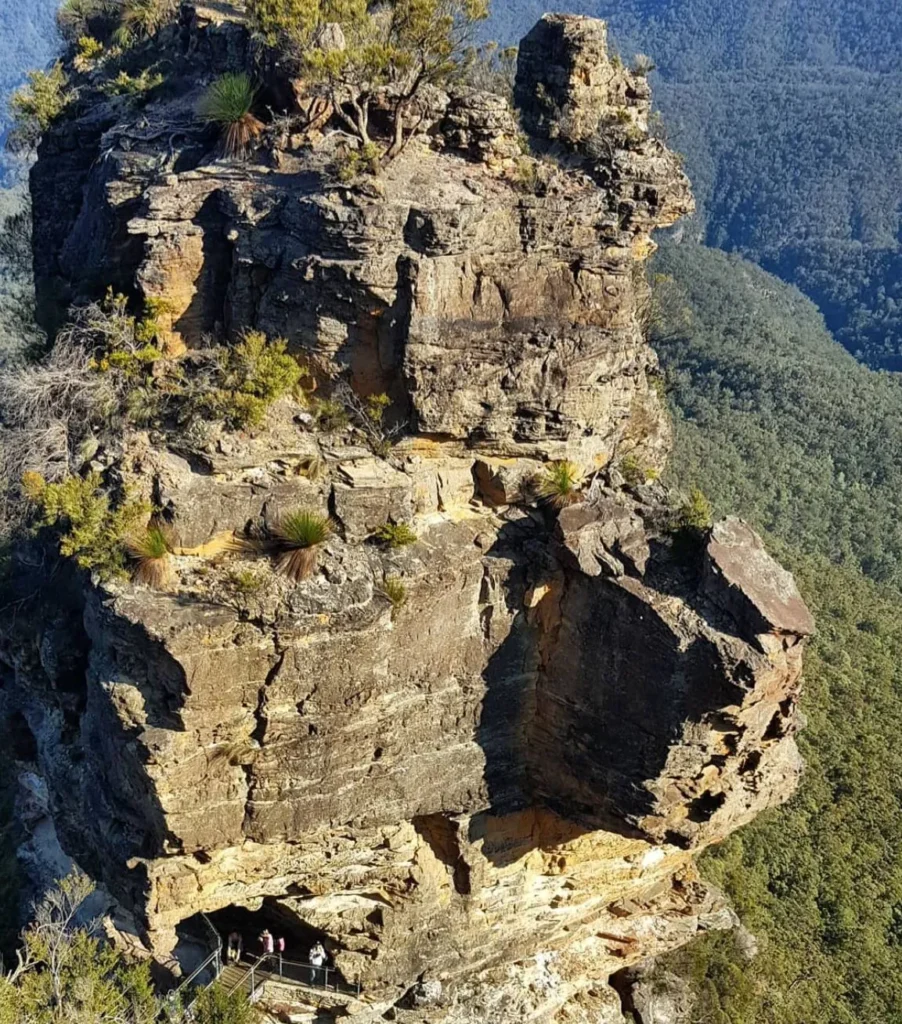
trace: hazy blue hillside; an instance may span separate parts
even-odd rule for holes
[[[902,44],[902,6],[882,0],[671,0],[578,0],[550,6],[538,0],[496,0],[491,13],[496,32],[512,40],[522,34],[547,10],[564,10],[607,18],[621,41],[653,40],[660,44],[655,55],[668,76],[683,79],[725,70],[769,71],[789,63],[822,67],[851,66],[870,71],[897,72]]]
[[[9,127],[8,103],[12,91],[21,84],[27,70],[45,65],[52,59],[58,43],[55,17],[60,0],[0,0],[0,154],[3,149]],[[6,184],[13,163],[6,157],[0,155],[0,184]]]
[[[799,287],[818,304],[835,336],[847,349],[873,366],[902,370],[902,197],[897,186],[902,170],[902,6],[881,0],[569,0],[565,8],[607,18],[615,42],[627,60],[638,50],[650,54],[660,66],[652,80],[672,145],[684,152],[701,208],[702,233],[709,244],[744,254]],[[545,9],[533,0],[496,0],[490,32],[505,42],[518,38]]]

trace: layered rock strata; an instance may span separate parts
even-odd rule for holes
[[[616,970],[732,922],[731,912],[695,871],[693,855],[792,793],[801,767],[794,740],[803,642],[813,625],[793,583],[746,525],[731,519],[705,534],[672,534],[667,492],[655,482],[671,443],[653,355],[640,328],[648,297],[640,264],[653,247],[650,234],[690,209],[688,185],[672,155],[647,135],[648,85],[609,60],[602,22],[547,15],[523,42],[516,92],[542,184],[524,192],[514,114],[502,98],[469,92],[432,97],[421,135],[370,185],[343,186],[330,173],[337,137],[321,126],[271,141],[267,163],[221,163],[187,112],[207,76],[250,59],[246,30],[186,8],[167,44],[185,89],[136,116],[102,106],[49,135],[33,176],[39,289],[66,300],[95,297],[101,280],[167,303],[166,342],[174,356],[252,326],[287,339],[292,351],[363,396],[385,392],[403,436],[388,453],[374,454],[361,431],[316,429],[309,412],[286,399],[250,434],[196,422],[179,435],[131,433],[106,455],[107,474],[156,503],[175,531],[177,580],[169,592],[58,581],[38,612],[3,627],[4,709],[28,721],[60,841],[133,918],[138,935],[163,959],[175,950],[180,927],[200,912],[262,908],[323,937],[342,976],[361,983],[360,1019],[596,1020],[617,1012],[604,982]],[[300,506],[328,509],[336,526],[312,578],[295,585],[246,552],[228,553],[223,536],[263,537],[282,513]],[[589,474],[582,496],[559,511],[535,498],[535,478],[552,459],[571,459]],[[385,522],[410,524],[418,541],[394,551],[367,540]],[[403,580],[407,603],[393,605],[385,580]],[[627,463],[648,481],[627,486],[617,467]]]

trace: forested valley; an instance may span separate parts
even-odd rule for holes
[[[898,509],[902,462],[898,432],[902,402],[899,377],[863,368],[831,337],[813,304],[795,289],[740,258],[695,245],[666,246],[652,263],[659,315],[654,342],[663,360],[675,423],[676,447],[669,473],[676,487],[700,486],[711,498],[717,515],[740,513],[765,532],[772,550],[793,570],[818,623],[818,634],[807,654],[804,708],[809,721],[799,740],[808,766],[801,790],[788,806],[762,817],[705,857],[702,870],[726,889],[746,926],[758,937],[761,952],[748,961],[732,933],[710,937],[671,956],[664,965],[691,979],[699,1001],[693,1018],[706,1024],[841,1024],[897,1020],[902,1000],[902,820],[899,813],[901,762],[897,738],[902,727],[902,616]]]

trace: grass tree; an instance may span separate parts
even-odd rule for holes
[[[169,531],[159,524],[151,524],[145,530],[135,533],[126,540],[126,550],[132,563],[132,575],[135,580],[154,589],[163,589],[173,578],[171,554],[172,549]]]
[[[400,577],[391,575],[384,578],[382,586],[382,591],[391,603],[392,611],[392,618],[394,619],[406,603],[408,598],[407,588],[403,581]]]
[[[566,459],[549,464],[539,476],[538,485],[538,494],[556,508],[562,508],[576,501],[585,481],[585,476],[582,469],[576,464]]]
[[[262,122],[252,113],[257,91],[248,75],[244,73],[229,73],[221,76],[208,87],[198,106],[198,116],[205,122],[216,125],[220,128],[222,146],[226,156],[239,158],[245,155],[249,146],[258,138],[263,129]]]
[[[313,572],[319,547],[327,541],[332,531],[331,524],[327,516],[309,509],[299,509],[282,517],[272,531],[281,550],[276,562],[277,569],[296,582],[308,578]]]

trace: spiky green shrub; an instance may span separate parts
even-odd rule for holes
[[[37,70],[27,73],[27,84],[14,92],[10,101],[10,107],[15,123],[12,143],[16,146],[34,145],[65,110],[75,96],[68,86],[68,78],[61,63],[57,62],[47,71]]]
[[[561,508],[577,500],[580,491],[584,483],[584,471],[576,464],[566,459],[548,464],[544,469],[537,480],[537,488],[538,494],[556,508]]]
[[[83,72],[91,69],[103,56],[104,50],[103,44],[95,38],[89,35],[81,35],[77,41],[77,52],[73,62],[76,69]]]
[[[126,540],[151,511],[145,503],[127,499],[117,508],[111,507],[110,496],[103,489],[100,474],[92,472],[85,477],[71,476],[59,483],[44,483],[39,474],[33,473],[23,480],[23,488],[40,510],[40,525],[56,527],[60,531],[59,550],[64,556],[72,557],[80,567],[98,572],[101,577],[108,579],[122,574],[126,556]]]
[[[248,75],[244,73],[229,73],[221,76],[208,87],[197,108],[198,116],[202,121],[217,125],[220,130],[222,147],[227,157],[243,157],[250,145],[262,133],[263,125],[252,113],[257,91]]]
[[[309,509],[299,509],[281,518],[273,530],[277,542],[282,550],[276,561],[276,568],[296,582],[300,581],[310,576],[316,564],[316,556],[319,546],[327,541],[332,531],[331,524],[327,516]]]
[[[152,524],[143,530],[132,533],[125,541],[126,551],[132,563],[132,575],[135,580],[154,589],[163,589],[172,579],[171,553],[172,549],[169,531],[161,525]]]
[[[392,617],[394,617],[406,603],[408,595],[407,588],[399,576],[386,576],[383,582],[382,590],[391,603],[392,607]]]
[[[402,523],[398,524],[387,522],[376,530],[373,536],[376,541],[394,549],[403,547],[415,543],[417,539],[416,533],[406,524]]]

